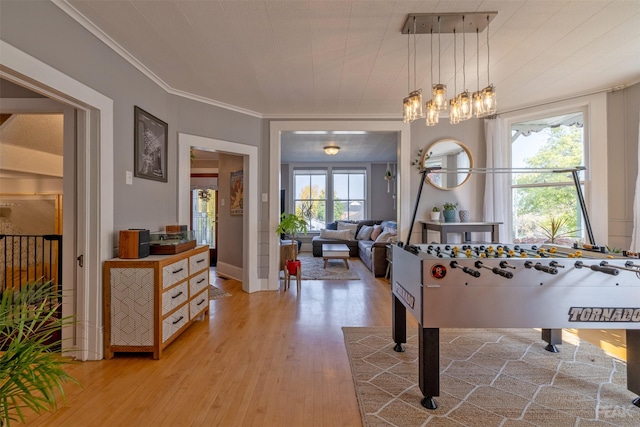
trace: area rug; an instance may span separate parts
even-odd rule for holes
[[[404,353],[394,352],[390,327],[369,327],[363,328],[343,327],[343,331],[364,427],[393,426],[506,426],[640,426],[640,410],[631,403],[636,396],[626,389],[626,362],[607,356],[601,349],[566,333],[559,353],[551,353],[544,350],[546,343],[540,340],[540,331],[533,329],[440,329],[440,396],[435,398],[438,405],[436,410],[425,409],[420,404],[422,397],[418,384],[418,360],[417,335],[409,333]]]
[[[352,268],[353,263],[357,263],[362,262],[357,258],[349,258],[350,268],[347,269],[343,260],[339,259],[329,260],[326,269],[324,268],[324,261],[322,257],[304,256],[298,256],[301,263],[302,280],[355,280],[360,279],[358,275]],[[284,279],[284,272],[280,270],[280,279]]]
[[[231,296],[231,294],[223,290],[212,285],[209,285],[209,300],[213,300],[226,297]]]

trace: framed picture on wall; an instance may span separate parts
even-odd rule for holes
[[[230,215],[243,215],[243,170],[238,170],[240,171],[231,172],[231,176],[230,183],[231,187],[230,196]]]
[[[136,106],[134,108],[134,176],[142,178],[164,182],[167,182],[167,161],[168,139],[168,124],[140,108]]]

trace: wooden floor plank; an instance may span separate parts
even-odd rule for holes
[[[215,285],[229,292],[232,296],[210,301],[209,317],[195,323],[163,352],[162,360],[154,360],[147,354],[118,354],[111,360],[77,363],[69,367],[69,373],[77,378],[81,385],[66,386],[67,402],[57,412],[29,416],[27,425],[34,426],[275,426],[361,426],[361,421],[341,328],[345,326],[391,326],[390,284],[386,279],[375,279],[359,260],[352,258],[349,264],[362,280],[303,281],[299,292],[294,286],[286,292],[282,290],[249,294],[242,291],[242,284],[234,280],[222,280],[212,273]],[[408,329],[418,326],[411,316],[407,316]]]

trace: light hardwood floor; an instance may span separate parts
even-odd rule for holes
[[[247,294],[242,291],[240,282],[212,277],[213,284],[233,295],[210,302],[210,317],[194,324],[163,352],[163,359],[155,361],[147,354],[118,354],[114,359],[73,364],[68,370],[81,384],[65,386],[67,402],[55,412],[29,417],[27,424],[31,426],[280,426],[362,426],[341,330],[342,326],[391,326],[390,286],[387,280],[374,278],[359,260],[352,258],[349,263],[362,280],[332,281],[303,281],[299,293],[293,282],[290,290]],[[607,335],[616,331],[595,331],[584,338],[599,345],[617,341]],[[418,323],[408,314],[408,328],[416,328]],[[624,342],[617,342],[624,349]]]
[[[41,426],[361,426],[361,421],[341,328],[345,326],[391,326],[390,284],[385,278],[375,279],[359,260],[352,258],[349,263],[362,280],[303,281],[299,293],[293,282],[290,290],[248,294],[242,291],[240,282],[212,277],[213,284],[233,295],[210,302],[210,318],[195,323],[164,351],[161,360],[152,360],[149,354],[117,354],[114,359],[94,362],[80,362],[67,369],[81,384],[65,386],[66,403],[55,412],[29,417],[27,425]],[[416,327],[416,323],[408,316],[409,327]]]

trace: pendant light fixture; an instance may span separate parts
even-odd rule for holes
[[[412,115],[410,97],[408,96],[403,99],[403,123],[410,123],[412,119],[411,118]],[[410,39],[409,32],[407,32],[407,89],[410,93]]]
[[[472,116],[472,101],[471,96],[466,87],[466,73],[465,69],[466,63],[466,47],[465,24],[465,17],[463,14],[462,19],[462,24],[463,32],[462,30],[463,44],[463,61],[462,65],[463,79],[463,91],[457,96],[458,100],[459,114],[459,120],[462,121],[469,120]]]
[[[482,93],[479,86],[480,86],[479,63],[480,59],[479,38],[479,30],[480,29],[476,28],[476,39],[477,65],[476,69],[477,73],[477,90],[472,94],[473,110],[473,114],[475,118],[480,118],[485,115],[484,110],[484,105],[482,99]]]
[[[433,126],[439,123],[439,112],[432,98],[426,102],[426,126]],[[430,86],[433,87],[433,31],[431,28],[431,32],[430,63],[431,67],[430,82]]]
[[[491,115],[495,114],[497,110],[496,101],[496,94],[495,89],[493,85],[490,81],[489,72],[490,52],[489,45],[489,26],[490,18],[487,14],[487,76],[488,86],[482,90],[482,95],[484,111],[485,115]]]
[[[438,111],[447,111],[447,101],[446,96],[447,90],[446,85],[439,83],[432,86],[433,101]],[[438,82],[441,82],[441,19],[438,15]]]
[[[463,13],[443,13],[433,14],[429,13],[409,14],[401,32],[408,34],[407,45],[407,78],[409,95],[403,99],[403,122],[408,123],[418,118],[426,117],[425,124],[430,127],[438,123],[440,112],[452,109],[449,113],[450,122],[455,124],[473,117],[480,118],[496,113],[496,92],[489,76],[489,67],[490,63],[488,26],[492,19],[497,16],[497,12],[467,12]],[[422,90],[416,88],[417,73],[416,66],[417,61],[416,38],[417,33],[430,35],[430,63],[431,69],[430,82],[433,98],[422,104]],[[447,100],[447,87],[442,83],[441,74],[442,66],[441,62],[442,44],[441,39],[443,34],[453,34],[454,40],[454,90],[451,99]],[[476,82],[477,90],[471,95],[467,89],[466,74],[466,33],[476,31]],[[480,33],[487,28],[487,76],[488,86],[480,91],[480,50],[479,41]],[[463,81],[461,93],[457,94],[457,35],[461,31],[463,39],[463,52],[462,73]],[[438,33],[438,70],[437,83],[434,84],[434,37]],[[410,36],[413,31],[414,59],[413,92],[411,88],[411,44]]]
[[[455,124],[459,123],[460,119],[460,113],[458,101],[457,96],[453,95],[455,96],[450,99],[449,112],[449,118],[451,124]],[[455,27],[453,31],[454,43],[454,95],[457,89],[457,57],[456,36],[456,32]]]

